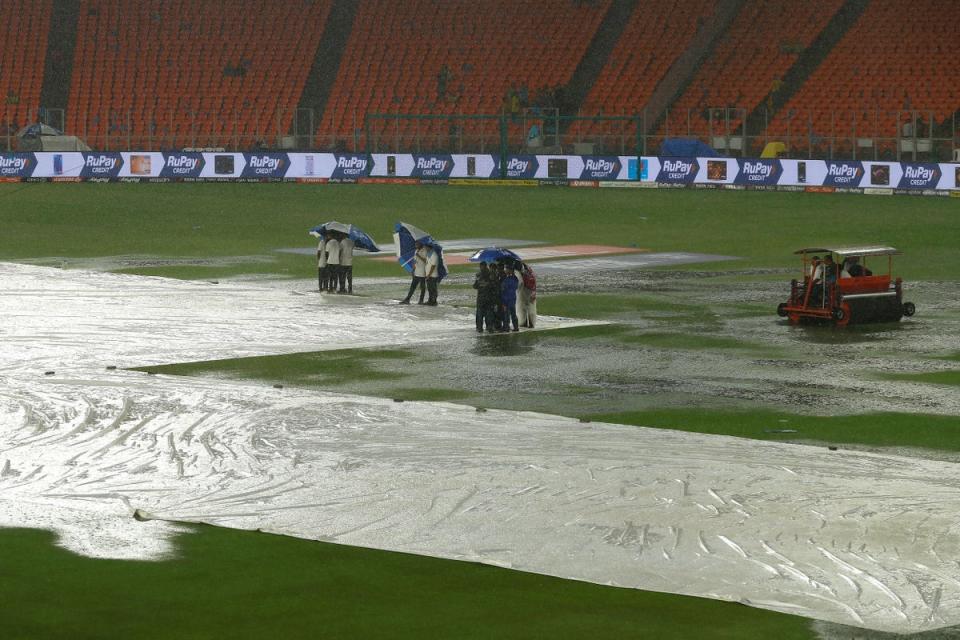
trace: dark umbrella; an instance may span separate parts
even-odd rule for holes
[[[409,273],[413,273],[413,259],[416,249],[415,244],[419,242],[424,245],[433,248],[438,254],[439,259],[438,272],[438,279],[442,280],[447,274],[447,270],[443,260],[442,247],[426,232],[408,223],[398,222],[395,226],[394,239],[399,263]]]
[[[472,262],[496,262],[501,261],[508,262],[521,262],[522,260],[519,255],[512,251],[507,249],[496,247],[487,247],[474,253],[468,260]]]

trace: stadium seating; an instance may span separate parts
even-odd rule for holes
[[[905,122],[903,113],[898,123],[898,111],[921,110],[928,126],[930,111],[936,124],[949,122],[960,103],[960,41],[957,37],[957,25],[960,18],[960,4],[935,0],[916,0],[906,3],[895,0],[872,0],[860,18],[770,124],[770,135],[784,135],[792,124],[792,131],[811,131],[812,146],[821,149],[831,144],[850,145],[852,137],[847,131],[864,138],[891,138]],[[890,151],[895,142],[890,139],[876,143],[881,151]],[[835,132],[844,132],[843,140],[831,140]]]
[[[744,114],[749,114],[780,86],[783,77],[797,60],[801,52],[811,44],[842,5],[844,0],[811,0],[803,3],[790,0],[766,0],[766,2],[746,2],[710,57],[702,65],[683,94],[671,107],[671,116],[660,132],[694,136],[707,140],[711,135],[722,135],[727,131],[737,133]],[[707,109],[714,109],[712,122]]]
[[[336,139],[352,139],[356,130],[363,128],[366,113],[499,114],[508,91],[526,86],[528,101],[533,102],[538,88],[562,86],[569,80],[608,8],[610,0],[529,2],[510,0],[486,0],[481,3],[428,0],[367,0],[359,5],[352,32],[319,131],[318,140],[324,147]],[[420,121],[398,120],[373,123],[371,134],[403,138],[415,134],[440,138],[445,145],[451,122],[447,120]],[[481,135],[484,129],[496,145],[497,123],[466,120],[457,122],[468,134]],[[444,66],[450,71],[444,92],[439,91],[439,76]],[[514,121],[513,126],[517,133],[522,125]]]
[[[102,149],[111,145],[169,146],[248,145],[259,139],[275,144],[277,132],[287,133],[331,6],[331,0],[303,0],[275,3],[268,0],[143,0],[82,0],[80,4],[73,74],[69,100],[68,129]]]
[[[642,7],[633,12],[606,64],[584,102],[582,112],[587,113],[636,113],[643,109],[656,87],[675,60],[686,48],[696,33],[699,23],[711,14],[714,4],[713,0],[691,0],[681,3],[664,0],[642,2]]]
[[[338,67],[330,70],[331,87],[315,123],[318,147],[376,150],[382,141],[412,150],[497,149],[500,141],[497,118],[470,118],[514,109],[505,97],[514,90],[529,104],[607,116],[641,114],[669,70],[715,13],[717,0],[638,0],[581,104],[572,104],[554,91],[573,79],[613,0],[487,0],[481,3],[435,0],[366,0],[356,4],[353,25],[336,34],[345,41]],[[214,146],[247,147],[260,140],[272,147],[289,131],[335,0],[78,0],[67,19],[76,21],[76,40],[67,101],[66,108],[66,132],[86,139],[95,148]],[[691,134],[709,143],[707,108],[740,107],[728,124],[734,130],[740,123],[738,115],[776,104],[769,97],[781,78],[800,79],[779,93],[790,100],[772,116],[765,139],[791,138],[842,153],[858,137],[877,139],[877,147],[889,151],[911,110],[919,110],[924,121],[916,133],[927,135],[930,123],[949,123],[960,105],[960,41],[955,36],[960,4],[928,0],[873,0],[807,78],[794,66],[844,5],[844,0],[746,2],[674,103],[658,134]],[[44,79],[54,0],[2,0],[0,4],[0,134],[38,116]],[[562,130],[565,142],[608,136],[618,137],[622,152],[634,148],[636,122],[583,121]],[[522,106],[509,120],[510,146],[517,150],[532,124],[550,125]],[[366,119],[371,114],[433,114],[433,118]],[[722,133],[726,123],[713,125],[713,134]]]
[[[52,5],[52,0],[3,0],[0,4],[0,135],[6,135],[8,131],[13,132],[37,119],[40,101]]]

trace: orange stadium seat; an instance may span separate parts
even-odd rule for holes
[[[200,3],[187,0],[80,0],[77,39],[67,121],[68,129],[98,145],[108,136],[120,136],[142,146],[189,146],[197,132],[218,132],[207,141],[223,144],[239,135],[241,144],[253,144],[254,132],[266,138],[289,129],[333,0],[275,3],[265,0],[210,0]],[[243,66],[243,76],[228,75],[224,69]],[[157,140],[161,122],[170,135]]]
[[[897,111],[919,110],[926,119],[931,112],[936,123],[942,123],[951,119],[960,103],[960,71],[957,67],[960,43],[956,36],[956,25],[960,16],[960,5],[929,0],[915,0],[907,5],[897,0],[872,0],[860,17],[770,124],[769,135],[784,135],[792,114],[795,132],[797,119],[819,136],[827,136],[841,124],[847,132],[854,112],[858,112],[858,137],[896,137]]]
[[[734,133],[742,122],[734,110],[722,123],[712,122],[703,113],[710,108],[735,108],[749,115],[769,95],[774,84],[783,77],[799,57],[799,49],[809,46],[843,4],[843,0],[816,0],[808,2],[795,2],[791,0],[767,0],[761,3],[745,3],[709,58],[704,62],[681,97],[671,107],[671,120],[668,124],[670,132],[680,132],[705,139],[711,134],[720,135],[728,129]]]
[[[46,55],[50,18],[52,11],[52,0],[3,0],[0,4],[0,135],[12,134],[19,128],[37,120],[38,116]]]
[[[359,4],[354,25],[317,137],[321,145],[352,137],[355,127],[362,128],[367,113],[380,112],[400,113],[425,112],[440,114],[472,113],[499,114],[504,97],[511,88],[526,86],[531,99],[538,88],[564,85],[569,80],[608,9],[610,0],[582,3],[559,0],[532,3],[498,0],[476,3],[411,0],[400,3],[389,0],[369,0]],[[445,96],[438,96],[438,75],[445,64],[451,73]],[[477,135],[484,125],[477,121],[463,121],[464,132]],[[436,122],[431,130],[442,133],[449,124]]]
[[[658,84],[674,62],[689,45],[696,33],[699,22],[708,19],[716,4],[711,0],[689,0],[681,4],[666,0],[650,0],[633,12],[599,76],[585,99],[581,110],[583,114],[632,115],[642,112]],[[611,123],[583,123],[580,131],[582,135],[600,135],[609,130]],[[634,125],[629,124],[626,133],[634,132]]]

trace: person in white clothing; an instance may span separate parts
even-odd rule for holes
[[[317,249],[318,269],[318,287],[321,292],[325,291],[327,287],[328,277],[328,273],[326,249],[326,242],[327,240],[325,236],[320,236]]]
[[[536,293],[536,277],[531,267],[525,263],[520,263],[520,274],[521,285],[519,289],[517,301],[517,313],[519,320],[520,326],[528,328],[534,328],[536,323],[537,316]]]
[[[335,236],[331,236],[328,240],[326,245],[327,255],[327,265],[330,273],[327,292],[335,292],[339,278],[341,259],[340,243]]]
[[[428,294],[428,300],[426,304],[433,306],[437,305],[439,274],[439,252],[433,247],[428,247],[427,250],[425,272],[425,277]]]
[[[342,293],[348,293],[352,294],[352,268],[354,241],[349,238],[349,236],[343,235],[340,241],[340,266],[339,291]]]
[[[404,299],[400,301],[400,304],[409,304],[412,297],[418,286],[420,290],[419,304],[424,304],[425,284],[427,264],[427,249],[421,242],[415,242],[415,251],[412,258],[413,262],[412,281],[407,295]]]

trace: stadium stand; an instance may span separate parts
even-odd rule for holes
[[[52,12],[52,0],[3,0],[0,4],[0,116],[0,135],[15,133],[18,128],[36,121],[39,109],[50,19]]]
[[[732,24],[709,58],[702,65],[684,92],[671,108],[671,116],[660,133],[677,132],[706,140],[712,135],[721,135],[728,131],[736,133],[744,113],[750,113],[779,88],[786,73],[797,60],[801,51],[809,46],[842,5],[844,0],[813,0],[806,2],[795,2],[791,0],[768,0],[745,3]],[[708,114],[707,109],[713,109],[713,118]]]
[[[529,2],[490,0],[480,3],[410,0],[398,3],[391,0],[368,0],[360,5],[338,75],[321,122],[318,140],[323,147],[338,139],[352,139],[367,113],[497,114],[504,106],[504,98],[512,88],[525,93],[532,104],[539,88],[563,86],[571,76],[607,10],[610,0]],[[381,122],[373,133],[406,136],[417,132],[422,135],[442,137],[449,132],[447,120],[417,121],[406,120],[393,123]],[[475,121],[461,121],[465,130],[478,133],[485,124]],[[485,126],[495,134],[497,124],[487,122]],[[515,133],[521,125],[513,123]]]
[[[675,60],[687,47],[697,33],[699,27],[711,14],[714,8],[714,0],[690,0],[680,3],[663,0],[648,0],[634,11],[609,58],[583,103],[581,111],[585,114],[628,115],[640,113]],[[584,126],[584,134],[604,134],[609,126],[604,123],[593,123]]]
[[[960,4],[926,0],[812,0],[808,2],[716,0],[575,0],[452,2],[437,0],[293,0],[281,3],[257,0],[1,0],[0,9],[0,133],[9,149],[11,132],[37,118],[41,108],[66,111],[65,130],[98,148],[285,145],[298,105],[312,112],[313,130],[298,119],[295,144],[321,147],[375,151],[378,143],[418,151],[499,148],[499,123],[493,114],[509,113],[509,147],[518,150],[535,124],[547,128],[545,113],[580,113],[587,117],[648,114],[643,124],[652,153],[660,136],[687,134],[711,143],[706,109],[737,107],[730,120],[713,128],[735,129],[747,113],[753,154],[765,140],[787,140],[795,153],[849,153],[860,137],[876,151],[893,152],[898,138],[934,134],[954,147],[960,92],[960,43],[955,36]],[[599,121],[560,122],[555,131],[565,144],[610,136],[615,143],[594,148],[629,152],[639,145],[638,121]],[[379,119],[364,127],[369,114],[432,114],[432,118]],[[728,7],[723,20],[716,20],[720,7]],[[660,120],[668,104],[670,121]],[[507,97],[519,93],[518,106]]]
[[[187,146],[255,143],[259,139],[276,145],[275,132],[288,130],[330,8],[330,0],[273,3],[268,0],[149,0],[135,3],[128,0],[81,0],[67,122],[68,129],[101,148],[136,140],[139,145]]]
[[[957,25],[960,20],[960,3],[921,0],[905,3],[894,0],[872,0],[858,20],[770,124],[769,136],[785,135],[792,119],[793,130],[811,131],[812,147],[822,150],[832,144],[849,145],[853,136],[843,135],[844,140],[832,140],[834,135],[853,131],[857,137],[889,139],[877,142],[881,152],[891,152],[898,127],[904,135],[905,113],[918,109],[926,120],[932,112],[935,127],[947,125],[960,104],[960,43],[956,36]],[[922,128],[917,134],[928,135],[927,129]]]

